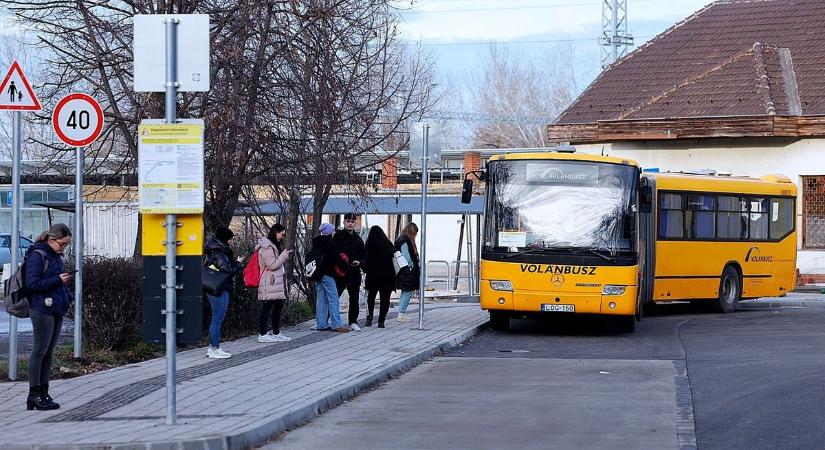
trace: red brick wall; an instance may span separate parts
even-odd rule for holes
[[[397,158],[389,158],[389,159],[382,161],[381,178],[381,187],[387,189],[393,189],[397,188]]]
[[[802,220],[803,248],[825,248],[825,176],[802,176],[802,199],[803,215]]]
[[[476,152],[466,152],[464,155],[464,169],[465,175],[472,171],[477,171],[481,169],[481,157],[480,153]],[[478,179],[477,175],[472,177],[477,180]]]

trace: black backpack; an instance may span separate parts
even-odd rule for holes
[[[309,281],[320,281],[324,275],[324,257],[322,249],[319,247],[314,247],[306,254],[305,261],[305,275]]]

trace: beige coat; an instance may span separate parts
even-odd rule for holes
[[[286,293],[285,273],[284,266],[288,253],[286,252],[280,254],[274,244],[268,238],[264,237],[259,240],[255,250],[259,252],[259,266],[262,271],[262,275],[258,289],[258,299],[262,301],[274,300],[287,298]]]

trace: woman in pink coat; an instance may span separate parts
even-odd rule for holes
[[[258,253],[259,266],[262,273],[258,289],[258,299],[263,302],[259,320],[259,331],[258,342],[263,343],[286,342],[292,339],[280,333],[280,318],[287,296],[284,264],[291,255],[292,250],[284,250],[281,243],[286,233],[285,228],[280,224],[276,224],[271,227],[267,236],[260,239],[255,249]],[[267,332],[267,320],[271,313],[272,330]]]

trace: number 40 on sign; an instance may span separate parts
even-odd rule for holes
[[[68,145],[75,147],[83,147],[90,144],[99,137],[103,126],[103,112],[98,102],[88,95],[80,93],[73,93],[60,100],[55,108],[52,118],[52,125],[59,138]]]

